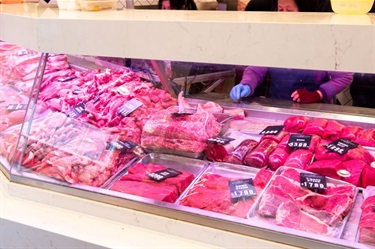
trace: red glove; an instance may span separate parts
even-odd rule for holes
[[[322,99],[322,95],[319,90],[317,91],[312,92],[305,89],[300,89],[293,92],[293,94],[291,96],[295,102],[308,104],[309,103],[316,103],[321,101]]]

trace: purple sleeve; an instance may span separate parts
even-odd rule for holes
[[[318,74],[318,78],[320,78],[316,81],[320,84],[319,90],[322,92],[324,101],[325,100],[329,100],[342,91],[351,84],[353,79],[353,75],[352,73],[340,72],[334,72],[331,71],[327,72],[319,72]],[[328,76],[329,80],[324,82],[323,81],[324,76]]]
[[[256,87],[262,83],[267,71],[267,67],[261,67],[253,66],[249,66],[248,68],[247,66],[243,73],[242,79],[240,83],[241,84],[250,86],[251,90],[251,96],[254,92]]]

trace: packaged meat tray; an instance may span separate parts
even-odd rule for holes
[[[368,245],[372,248],[375,248],[375,228],[374,224],[375,220],[375,186],[368,186],[363,191],[362,201],[359,209],[360,211],[358,229],[356,236],[356,241]]]
[[[159,201],[174,203],[177,199],[189,185],[193,182],[195,178],[199,176],[208,165],[208,162],[195,159],[164,154],[151,153],[138,160],[124,171],[116,175],[111,183],[106,186],[107,189],[128,194],[139,196]]]
[[[182,130],[179,131],[180,135],[184,133],[183,130],[188,130],[185,138],[181,137],[169,137],[161,138],[157,139],[157,136],[152,136],[155,140],[151,140],[149,139],[151,136],[147,135],[143,137],[142,141],[142,145],[147,152],[151,153],[168,154],[182,156],[197,159],[202,159],[205,153],[203,152],[207,145],[206,141],[209,136],[204,137],[207,134],[195,134],[200,137],[204,139],[199,142],[199,139],[191,137],[190,141],[188,138],[189,136],[195,133],[194,128],[196,131],[199,126],[205,124],[199,122],[187,120],[181,120],[181,122],[174,122],[178,120],[171,120],[171,122],[165,122],[166,127],[169,131],[169,136],[173,136],[173,133],[176,133],[176,127],[182,125]],[[232,118],[230,115],[221,113],[214,113],[212,114],[202,114],[204,115],[212,116],[216,121],[217,125],[219,128],[218,132],[214,133],[217,136],[223,136],[227,131],[229,126],[229,122]],[[148,125],[145,130],[149,129],[147,127],[153,126],[156,124],[149,124],[150,122],[146,124]],[[181,117],[177,117],[177,119],[185,119],[183,116]],[[190,122],[194,126],[188,127]],[[203,130],[203,127],[198,128]],[[190,117],[189,117],[189,119],[195,119]],[[207,119],[211,119],[208,116]]]
[[[289,229],[297,230],[323,236],[328,236],[334,238],[341,238],[345,226],[356,199],[358,191],[357,187],[344,181],[333,179],[328,177],[322,178],[318,175],[310,172],[298,169],[282,166],[275,173],[269,183],[248,214],[248,219],[253,219],[270,224],[280,226]],[[316,187],[314,188],[307,188],[308,185]],[[301,187],[304,183],[306,187]]]
[[[118,149],[112,145],[118,141],[118,136],[103,131],[95,127],[67,117],[66,115],[59,113],[50,113],[46,117],[33,121],[28,135],[25,134],[26,127],[30,124],[26,122],[17,148],[17,142],[20,132],[21,127],[14,128],[13,130],[6,133],[0,146],[0,152],[10,163],[15,155],[14,162],[20,164],[24,172],[33,172],[43,176],[46,176],[72,184],[82,184],[96,187],[100,186],[120,168],[134,157],[133,153]],[[22,149],[25,142],[24,152]]]
[[[258,169],[245,166],[226,163],[212,163],[202,175],[194,181],[190,188],[183,193],[176,203],[180,205],[190,207],[245,219],[247,214],[251,207],[260,195],[269,180],[272,176],[272,172],[265,169]]]

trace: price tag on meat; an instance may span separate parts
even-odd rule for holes
[[[324,146],[329,150],[335,152],[341,155],[342,155],[348,152],[348,150],[355,148],[359,145],[358,144],[352,141],[345,139],[340,138]]]
[[[224,145],[225,145],[234,140],[235,140],[235,139],[228,137],[213,137],[215,138],[210,138],[206,141],[213,143]]]
[[[240,200],[245,200],[253,196],[257,195],[255,187],[253,181],[253,179],[249,178],[250,179],[245,179],[229,181],[229,186],[231,197],[231,201],[232,203],[236,203]]]
[[[109,142],[108,146],[107,147],[108,150],[112,150],[127,151],[134,149],[137,145],[137,144],[129,140],[125,140],[127,141],[113,141]]]
[[[301,187],[307,188],[313,190],[322,190],[327,189],[326,177],[321,175],[314,174],[308,173],[300,173],[300,183]]]
[[[73,107],[69,110],[66,113],[67,117],[75,119],[76,118],[77,118],[86,112],[85,110],[86,102],[83,102],[79,104],[78,105]]]
[[[259,133],[261,135],[276,135],[281,131],[283,130],[284,126],[282,125],[280,126],[267,126],[264,130]]]
[[[183,173],[179,171],[172,168],[167,168],[165,169],[150,173],[147,174],[147,176],[153,180],[157,181],[158,182],[162,181],[168,178],[174,177],[180,174],[182,174]]]
[[[127,116],[138,108],[143,105],[143,103],[135,98],[134,98],[130,100],[117,109],[117,113],[122,115],[126,117]]]
[[[312,137],[311,135],[297,134],[291,134],[287,145],[291,148],[304,149],[308,149],[310,145]]]
[[[22,110],[26,110],[27,108],[27,104],[9,104],[6,108],[6,110],[10,112],[13,111]]]

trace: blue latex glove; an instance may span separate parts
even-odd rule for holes
[[[230,96],[233,100],[237,100],[243,97],[246,97],[250,95],[251,93],[251,88],[247,85],[239,84],[235,86],[231,89]]]

